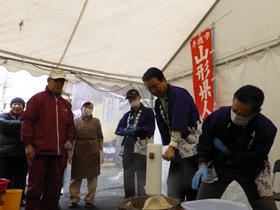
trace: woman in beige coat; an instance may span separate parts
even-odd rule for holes
[[[80,199],[80,191],[82,179],[87,179],[87,183],[88,191],[84,199],[86,203],[84,208],[92,208],[96,191],[98,176],[100,173],[100,164],[102,164],[104,160],[103,149],[103,135],[100,120],[92,116],[93,109],[93,105],[91,102],[87,102],[82,105],[81,110],[83,114],[75,119],[75,140],[73,149],[72,154],[72,158],[71,179],[69,189],[70,195],[70,199],[69,208],[76,208]]]

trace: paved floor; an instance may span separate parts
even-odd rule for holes
[[[101,167],[101,174],[98,179],[98,183],[94,207],[91,209],[96,210],[114,210],[118,209],[118,205],[124,199],[123,180],[123,171],[121,167],[115,166],[109,166],[105,167]],[[60,199],[60,205],[62,210],[68,209],[69,199],[69,191],[70,173],[71,167],[69,164],[65,172],[64,185]],[[83,199],[87,191],[87,184],[86,180],[83,180],[81,188],[81,199],[79,205],[76,209],[85,209],[84,207],[85,203],[84,203]],[[21,207],[20,210],[24,210],[24,207]]]
[[[95,210],[117,210],[119,205],[123,200],[123,196],[119,196],[115,195],[111,196],[99,195],[97,197],[96,195],[94,206],[94,207],[90,209]],[[60,205],[62,210],[70,209],[68,207],[69,200],[68,196],[61,196],[60,201]],[[84,206],[85,205],[83,201],[80,201],[77,208],[74,209],[85,209]],[[24,207],[21,207],[20,210],[24,210]]]
[[[114,195],[109,196],[103,195],[98,195],[97,197],[96,195],[94,206],[92,209],[95,210],[117,210],[120,202],[123,201],[124,196]],[[68,206],[69,201],[68,198],[62,196],[60,200],[60,205],[62,210],[69,209]],[[85,203],[81,200],[79,203],[77,208],[75,209],[84,209]]]

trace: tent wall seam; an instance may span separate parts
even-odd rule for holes
[[[64,58],[68,50],[71,43],[76,32],[78,27],[83,15],[85,10],[88,3],[88,0],[86,0],[83,7],[78,19],[75,25],[74,30],[73,30],[69,40],[67,43],[66,47],[58,63],[57,67],[59,67],[59,66]]]
[[[181,45],[178,49],[168,61],[164,66],[162,69],[163,73],[165,70],[176,57],[185,46],[189,40],[193,35],[194,33],[203,22],[206,18],[211,12],[220,0],[216,0],[214,4],[212,6],[203,17],[192,31]],[[211,26],[213,24],[212,22]]]
[[[100,77],[117,81],[133,83],[138,84],[140,84],[140,82],[129,80],[132,79],[136,79],[140,80],[141,78],[142,77],[133,76],[129,76],[120,74],[110,73],[109,77],[108,74],[101,71],[94,70],[81,68],[82,67],[76,67],[62,64],[59,68],[66,71],[76,75],[77,74],[81,74],[100,78]],[[48,68],[53,68],[58,65],[58,64],[50,62],[51,61],[43,61],[43,60],[30,57],[13,53],[1,50],[0,51],[0,58],[6,59],[7,60],[11,60],[24,63],[31,64],[39,68],[38,66]],[[112,76],[119,77],[122,79],[116,78]],[[50,71],[50,69],[46,69],[46,71]],[[1,55],[1,53],[6,54],[6,55]],[[95,73],[86,72],[90,71]],[[19,57],[17,58],[12,58],[14,57]],[[12,55],[10,56],[6,56],[8,55]],[[46,63],[44,64],[41,63]],[[99,75],[96,74],[101,74]]]

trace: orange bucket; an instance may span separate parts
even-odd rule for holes
[[[18,210],[20,209],[20,205],[22,194],[22,190],[20,189],[7,189],[5,194],[2,197],[2,201],[3,199],[4,203],[2,207],[2,210]]]

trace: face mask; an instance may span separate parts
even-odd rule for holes
[[[90,116],[92,114],[93,110],[94,109],[85,108],[83,109],[82,110],[82,115],[85,116]]]
[[[248,118],[241,117],[237,115],[231,110],[231,119],[234,124],[243,126],[244,128],[252,118],[254,116],[252,116]]]
[[[130,103],[130,104],[132,108],[136,108],[140,105],[140,101],[134,101]]]

